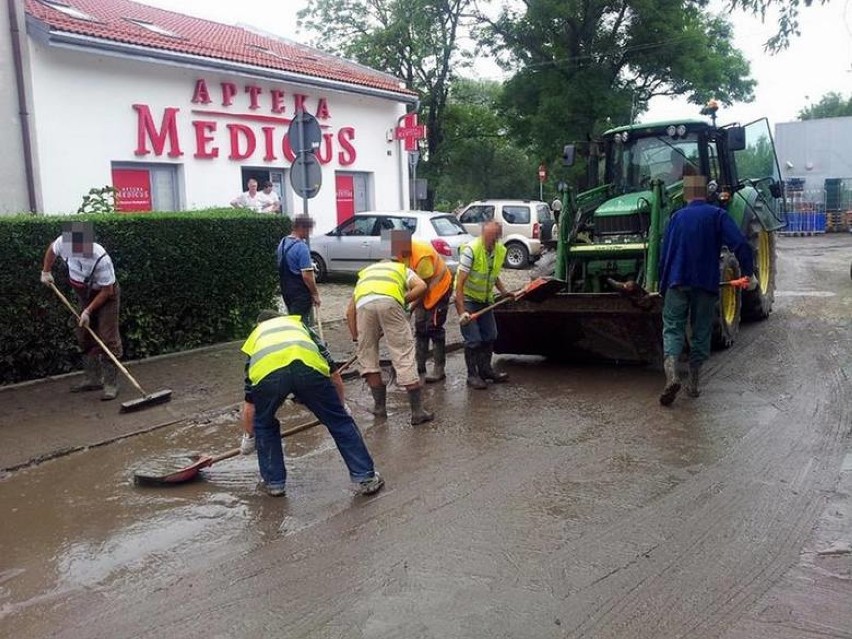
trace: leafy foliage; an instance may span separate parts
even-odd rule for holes
[[[121,291],[121,329],[127,359],[172,352],[241,337],[250,331],[257,313],[276,297],[278,282],[274,253],[279,239],[289,232],[289,220],[285,217],[248,214],[226,209],[189,212],[83,216],[94,223],[96,240],[106,248],[114,262]],[[68,311],[38,279],[44,252],[49,243],[59,236],[65,216],[22,216],[0,217],[0,288],[4,302],[0,310],[0,384],[74,370],[80,362]],[[76,299],[66,282],[65,268],[59,260],[53,271],[58,285],[72,300]]]
[[[778,27],[776,34],[765,43],[765,50],[775,52],[785,49],[789,46],[791,38],[801,35],[799,27],[799,13],[801,6],[810,7],[814,4],[813,0],[731,0],[730,5],[732,10],[738,8],[759,16],[765,23],[767,12],[773,9],[777,9],[778,13],[777,17]],[[817,5],[826,5],[830,0],[817,0]]]
[[[109,185],[99,188],[94,187],[89,190],[88,194],[84,195],[82,203],[78,209],[77,213],[90,214],[115,213],[116,209],[115,205],[116,189]]]
[[[852,93],[848,99],[838,92],[829,92],[821,98],[817,104],[807,107],[799,112],[798,116],[800,120],[808,120],[837,117],[852,116]]]
[[[613,3],[608,0],[529,0],[519,12],[507,7],[495,20],[482,16],[494,52],[519,69],[507,83],[505,104],[515,135],[531,141],[541,157],[557,157],[562,144],[597,134],[612,125],[628,123],[632,113],[644,111],[649,99],[655,96],[685,96],[693,103],[702,104],[714,96],[724,103],[751,100],[754,82],[748,78],[749,66],[742,53],[732,47],[732,27],[726,18],[706,13],[703,2],[675,0],[623,0]]]

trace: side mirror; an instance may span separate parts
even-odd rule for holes
[[[728,146],[731,151],[740,151],[746,149],[746,133],[744,127],[731,127],[726,129]]]
[[[575,145],[570,144],[563,147],[563,156],[562,165],[568,167],[573,166],[575,157]]]

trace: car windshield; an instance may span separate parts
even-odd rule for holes
[[[649,189],[651,179],[662,179],[667,186],[683,179],[684,174],[699,174],[698,134],[692,133],[684,137],[674,139],[661,136],[634,138],[622,143],[615,140],[611,147],[609,173],[611,181],[615,184],[617,191],[627,193]]]
[[[463,235],[468,233],[458,220],[450,216],[431,217],[431,222],[438,236],[450,236]]]

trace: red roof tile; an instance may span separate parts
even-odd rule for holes
[[[228,61],[388,91],[409,97],[415,95],[411,90],[400,87],[400,80],[388,75],[299,44],[261,35],[243,28],[214,22],[136,3],[129,0],[59,0],[60,4],[68,5],[93,17],[96,21],[77,19],[36,0],[26,0],[27,14],[48,26],[51,31],[69,33],[139,46]],[[174,33],[179,37],[160,35],[127,20],[129,19],[148,22]]]

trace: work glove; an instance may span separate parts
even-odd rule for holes
[[[88,310],[84,310],[80,315],[79,324],[80,327],[87,328],[90,326],[90,314]]]
[[[243,433],[241,439],[239,448],[242,455],[248,455],[256,451],[255,437],[247,433]]]
[[[51,272],[42,271],[40,279],[42,284],[49,285],[54,283],[54,279]]]
[[[749,282],[747,288],[748,291],[753,291],[757,289],[759,285],[759,282],[755,275],[751,275],[749,279]]]
[[[459,317],[459,325],[464,326],[470,323],[471,319],[471,314],[468,312],[463,312]]]

